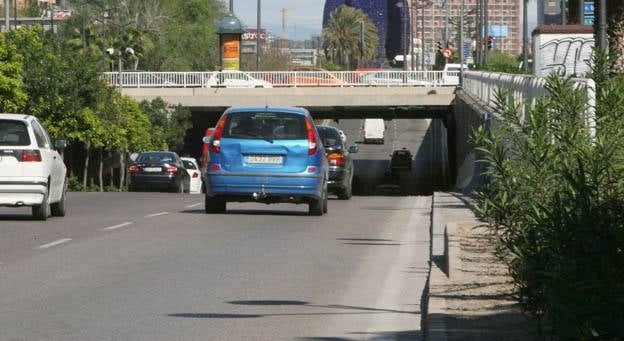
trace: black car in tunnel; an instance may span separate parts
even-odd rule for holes
[[[137,191],[141,189],[148,190],[158,189],[161,190],[169,190],[181,193],[188,193],[190,190],[190,176],[186,170],[182,161],[176,152],[162,151],[155,152],[144,152],[138,155],[137,160],[128,168],[129,176],[129,191]]]
[[[357,153],[358,149],[356,145],[346,148],[339,130],[335,127],[322,125],[317,125],[317,129],[324,146],[329,166],[329,176],[328,187],[329,191],[337,195],[339,199],[346,200],[351,198],[353,190],[352,185],[354,173],[354,165],[351,153]]]

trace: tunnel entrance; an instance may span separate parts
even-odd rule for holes
[[[355,171],[353,183],[353,194],[362,196],[379,195],[430,195],[435,191],[448,190],[451,182],[450,178],[448,138],[447,129],[442,119],[401,119],[385,120],[384,144],[365,144],[363,138],[364,118],[333,121],[328,119],[320,120],[324,124],[332,125],[343,131],[347,137],[347,147],[356,143],[359,147],[359,152],[353,155]],[[216,125],[218,116],[194,112],[192,116],[193,127],[186,132],[184,149],[180,155],[187,155],[199,159],[202,152],[202,138],[206,129]],[[413,157],[411,170],[403,169],[399,170],[391,168],[391,155],[393,151],[404,148],[409,151]]]

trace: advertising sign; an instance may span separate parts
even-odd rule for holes
[[[508,36],[508,25],[502,24],[492,24],[490,25],[489,26],[489,35],[490,35],[497,38],[507,38]]]
[[[242,39],[243,41],[256,42],[258,38],[258,36],[257,29],[247,29],[244,34],[243,32]],[[259,36],[261,43],[267,44],[268,38],[267,32],[265,29],[261,29],[260,32]]]
[[[584,3],[584,25],[593,25],[594,21],[594,2],[592,1],[587,1],[585,2]]]
[[[221,36],[221,48],[222,64],[223,70],[240,70],[240,39],[238,35],[225,34]]]

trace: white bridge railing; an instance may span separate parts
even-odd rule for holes
[[[496,107],[496,95],[500,89],[506,89],[510,91],[516,102],[523,105],[523,113],[525,119],[529,108],[540,97],[545,95],[546,78],[529,75],[486,72],[468,71],[464,73],[463,90],[471,96],[492,109]],[[587,95],[588,112],[587,113],[588,117],[593,117],[596,102],[595,85],[594,81],[590,79],[574,79],[577,87],[585,90]]]
[[[459,78],[458,72],[428,71],[342,71],[338,72],[322,71],[283,71],[261,72],[215,72],[108,72],[103,74],[103,78],[112,86],[120,86],[126,88],[211,88],[215,87],[232,88],[261,88],[284,87],[424,87],[457,86]]]

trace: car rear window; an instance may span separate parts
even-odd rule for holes
[[[269,112],[255,113],[247,112],[249,113],[236,113],[228,114],[228,118],[225,124],[222,137],[226,138],[282,140],[293,139],[307,139],[307,132],[305,118],[303,115],[284,113],[273,113]]]
[[[0,146],[27,146],[31,144],[27,126],[24,122],[20,121],[12,120],[0,120]]]
[[[175,162],[176,159],[174,154],[170,153],[141,153],[137,159],[137,162],[142,163],[157,162],[161,162],[165,163],[170,162]]]
[[[318,132],[321,139],[325,148],[336,149],[342,149],[343,147],[342,140],[339,133],[337,129],[325,127],[317,127]]]
[[[185,168],[191,170],[195,170],[197,169],[194,163],[190,161],[184,160],[182,160],[183,163]]]

